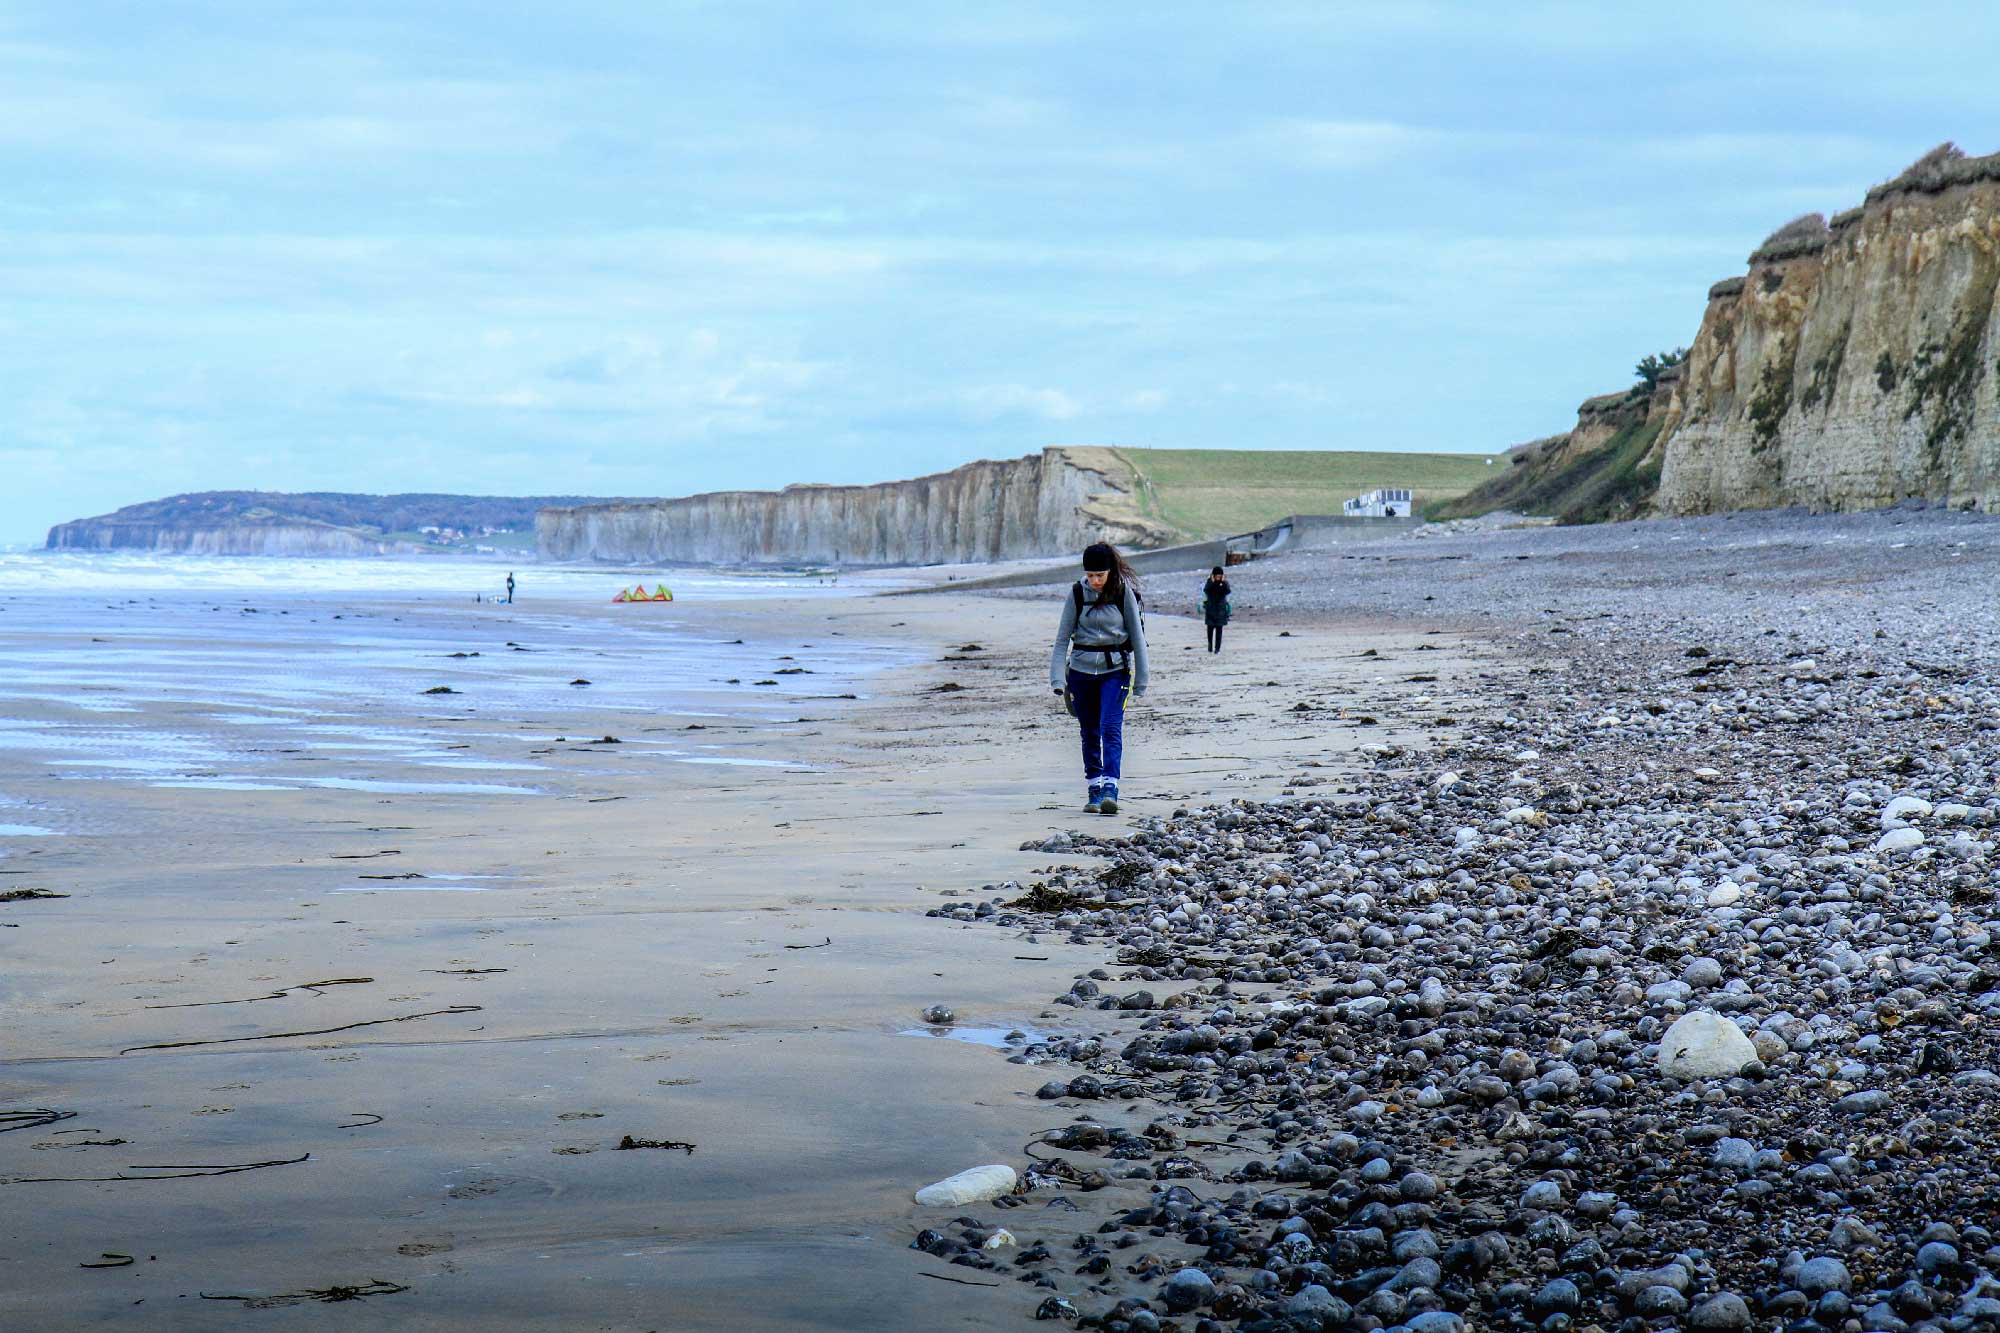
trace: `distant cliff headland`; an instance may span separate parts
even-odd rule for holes
[[[793,563],[874,566],[991,561],[1050,554],[1104,539],[1134,547],[1158,546],[1176,538],[1174,529],[1142,512],[1137,472],[1115,449],[1051,448],[1020,459],[973,462],[944,473],[873,485],[793,485],[777,491],[730,491],[653,501],[626,501],[544,509],[536,518],[537,549],[544,559],[683,564],[743,565]]]
[[[1578,521],[1656,514],[1678,515],[1796,505],[1822,510],[1865,510],[1913,499],[1993,509],[2000,506],[2000,320],[1995,317],[2000,284],[2000,154],[1974,158],[1945,143],[1832,219],[1813,213],[1780,227],[1749,256],[1747,274],[1716,283],[1685,361],[1631,391],[1588,400],[1572,432],[1517,447],[1507,474],[1438,511],[1441,517],[1507,507]]]
[[[970,463],[947,472],[875,485],[793,485],[777,491],[727,491],[670,499],[212,492],[175,496],[56,526],[46,542],[54,550],[134,549],[195,554],[315,556],[386,555],[455,551],[628,564],[827,565],[867,566],[990,561],[1071,552],[1092,541],[1108,540],[1137,549],[1249,531],[1293,514],[1336,514],[1345,500],[1379,486],[1407,487],[1421,504],[1458,497],[1492,473],[1492,460],[1482,455],[1341,451],[1176,450],[1061,447],[1017,459]]]
[[[1485,455],[1373,452],[1061,447],[1013,460],[975,462],[945,473],[868,486],[796,485],[777,491],[730,491],[665,500],[591,505],[544,511],[537,520],[539,550],[546,559],[666,563],[891,565],[991,561],[1072,552],[1091,541],[1108,540],[1136,550],[1248,531],[1293,514],[1338,514],[1344,501],[1378,486],[1411,487],[1421,503],[1460,496],[1493,472]]]
[[[110,514],[63,523],[51,529],[46,545],[49,550],[134,550],[207,555],[340,556],[446,552],[527,554],[531,550],[535,512],[545,506],[585,503],[589,497],[490,497],[423,494],[384,495],[228,491],[185,494],[122,508]]]

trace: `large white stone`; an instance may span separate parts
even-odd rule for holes
[[[1913,827],[1903,827],[1891,830],[1880,837],[1873,845],[1872,850],[1879,855],[1910,851],[1922,846],[1925,841],[1925,836],[1921,830]]]
[[[1911,818],[1927,816],[1933,812],[1932,803],[1921,798],[1910,796],[1898,796],[1888,802],[1881,813],[1880,822],[1883,829],[1898,829],[1906,826]]]
[[[925,1187],[914,1194],[915,1202],[924,1206],[948,1207],[986,1201],[1009,1193],[1015,1188],[1018,1179],[1013,1168],[999,1163],[972,1168]]]
[[[1706,1010],[1696,1010],[1683,1015],[1670,1026],[1662,1038],[1658,1063],[1662,1072],[1680,1080],[1726,1078],[1735,1075],[1747,1064],[1758,1059],[1757,1049],[1733,1020]]]

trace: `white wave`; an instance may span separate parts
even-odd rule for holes
[[[859,595],[902,584],[879,576],[836,582],[809,572],[738,573],[701,569],[515,565],[450,556],[354,558],[230,557],[130,552],[0,551],[0,592],[114,591],[137,595],[177,591],[296,593],[325,592],[502,597],[508,571],[517,577],[517,602],[554,597],[609,601],[619,590],[641,581],[650,589],[664,582],[678,597],[743,598]]]

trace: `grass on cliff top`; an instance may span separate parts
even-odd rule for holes
[[[1455,498],[1486,481],[1506,465],[1502,455],[1349,451],[1283,451],[1204,449],[1117,449],[1141,479],[1139,502],[1143,512],[1196,539],[1245,533],[1294,514],[1340,514],[1344,502],[1379,486],[1412,488],[1417,508]]]

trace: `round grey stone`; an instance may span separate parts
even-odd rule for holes
[[[1399,1184],[1399,1191],[1404,1200],[1417,1201],[1427,1201],[1435,1199],[1440,1192],[1439,1181],[1430,1174],[1418,1171],[1412,1171],[1403,1176]]]
[[[1436,1310],[1420,1314],[1409,1320],[1405,1326],[1411,1333],[1465,1333],[1465,1323],[1460,1315],[1446,1310]]]
[[[1723,1293],[1708,1298],[1694,1308],[1687,1320],[1688,1327],[1696,1333],[1739,1333],[1752,1327],[1752,1315],[1745,1301],[1734,1293]]]
[[[1957,1263],[1960,1256],[1955,1246],[1942,1241],[1932,1241],[1920,1246],[1916,1256],[1916,1264],[1919,1272],[1928,1274]]]
[[[1698,957],[1689,961],[1681,972],[1681,980],[1691,987],[1697,989],[1708,989],[1720,984],[1723,974],[1722,966],[1718,960],[1708,957]]]
[[[1196,1268],[1185,1268],[1173,1274],[1162,1287],[1161,1297],[1168,1310],[1174,1313],[1185,1313],[1207,1304],[1213,1299],[1215,1292],[1214,1284],[1207,1274]]]
[[[1547,1210],[1559,1206],[1562,1200],[1561,1186],[1552,1181],[1540,1181],[1528,1187],[1521,1196],[1520,1203],[1521,1208]]]
[[[1336,1307],[1344,1304],[1325,1287],[1317,1284],[1308,1284],[1289,1299],[1285,1307],[1286,1315],[1315,1315],[1323,1317],[1333,1311]]]
[[[1711,1161],[1716,1165],[1739,1171],[1750,1169],[1757,1151],[1756,1146],[1748,1140],[1735,1137],[1725,1137],[1716,1142]]]
[[[1655,1285],[1645,1288],[1638,1296],[1633,1307],[1640,1316],[1648,1318],[1665,1315],[1677,1315],[1687,1310],[1687,1303],[1684,1297],[1670,1285]]]
[[[1797,1289],[1814,1299],[1830,1291],[1846,1291],[1851,1280],[1846,1266],[1840,1259],[1822,1255],[1809,1260],[1800,1267],[1795,1283]]]
[[[1555,1278],[1546,1283],[1536,1294],[1533,1300],[1533,1309],[1539,1315],[1544,1316],[1555,1313],[1574,1314],[1581,1306],[1581,1294],[1575,1283],[1565,1278]]]

